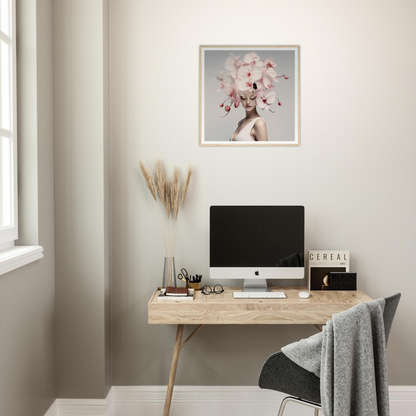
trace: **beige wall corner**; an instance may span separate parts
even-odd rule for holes
[[[54,3],[54,33],[55,177],[56,295],[56,370],[57,396],[61,398],[104,398],[110,387],[110,312],[109,197],[108,64],[108,1],[98,0],[89,1],[75,0],[76,1]]]

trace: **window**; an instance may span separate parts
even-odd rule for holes
[[[18,236],[17,227],[17,154],[16,131],[16,59],[15,0],[0,0],[0,248],[4,248],[8,246],[13,246]]]
[[[30,263],[43,257],[43,248],[39,246],[15,246],[15,241],[18,237],[17,218],[17,137],[16,133],[17,127],[16,82],[16,13],[15,0],[0,0],[0,275],[4,274]]]

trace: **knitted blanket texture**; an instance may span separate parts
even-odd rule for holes
[[[385,302],[383,298],[367,303],[362,303],[343,312],[333,315],[333,319],[324,326],[322,332],[311,337],[288,345],[282,348],[282,352],[292,361],[321,378],[320,388],[322,410],[325,416],[389,416],[389,405],[386,354],[386,346],[383,316]]]

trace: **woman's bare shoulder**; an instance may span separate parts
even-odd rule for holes
[[[255,124],[255,126],[261,127],[265,127],[266,125],[266,123],[264,119],[259,117],[256,121]]]
[[[255,122],[253,127],[255,131],[265,131],[266,129],[266,123],[264,119],[260,118],[258,118]]]
[[[266,141],[268,140],[266,122],[261,118],[260,118],[255,122],[254,126],[252,134],[253,134],[255,140],[258,141]]]

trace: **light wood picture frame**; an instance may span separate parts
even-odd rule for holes
[[[300,146],[300,45],[288,46],[199,46],[200,68],[200,146]]]

